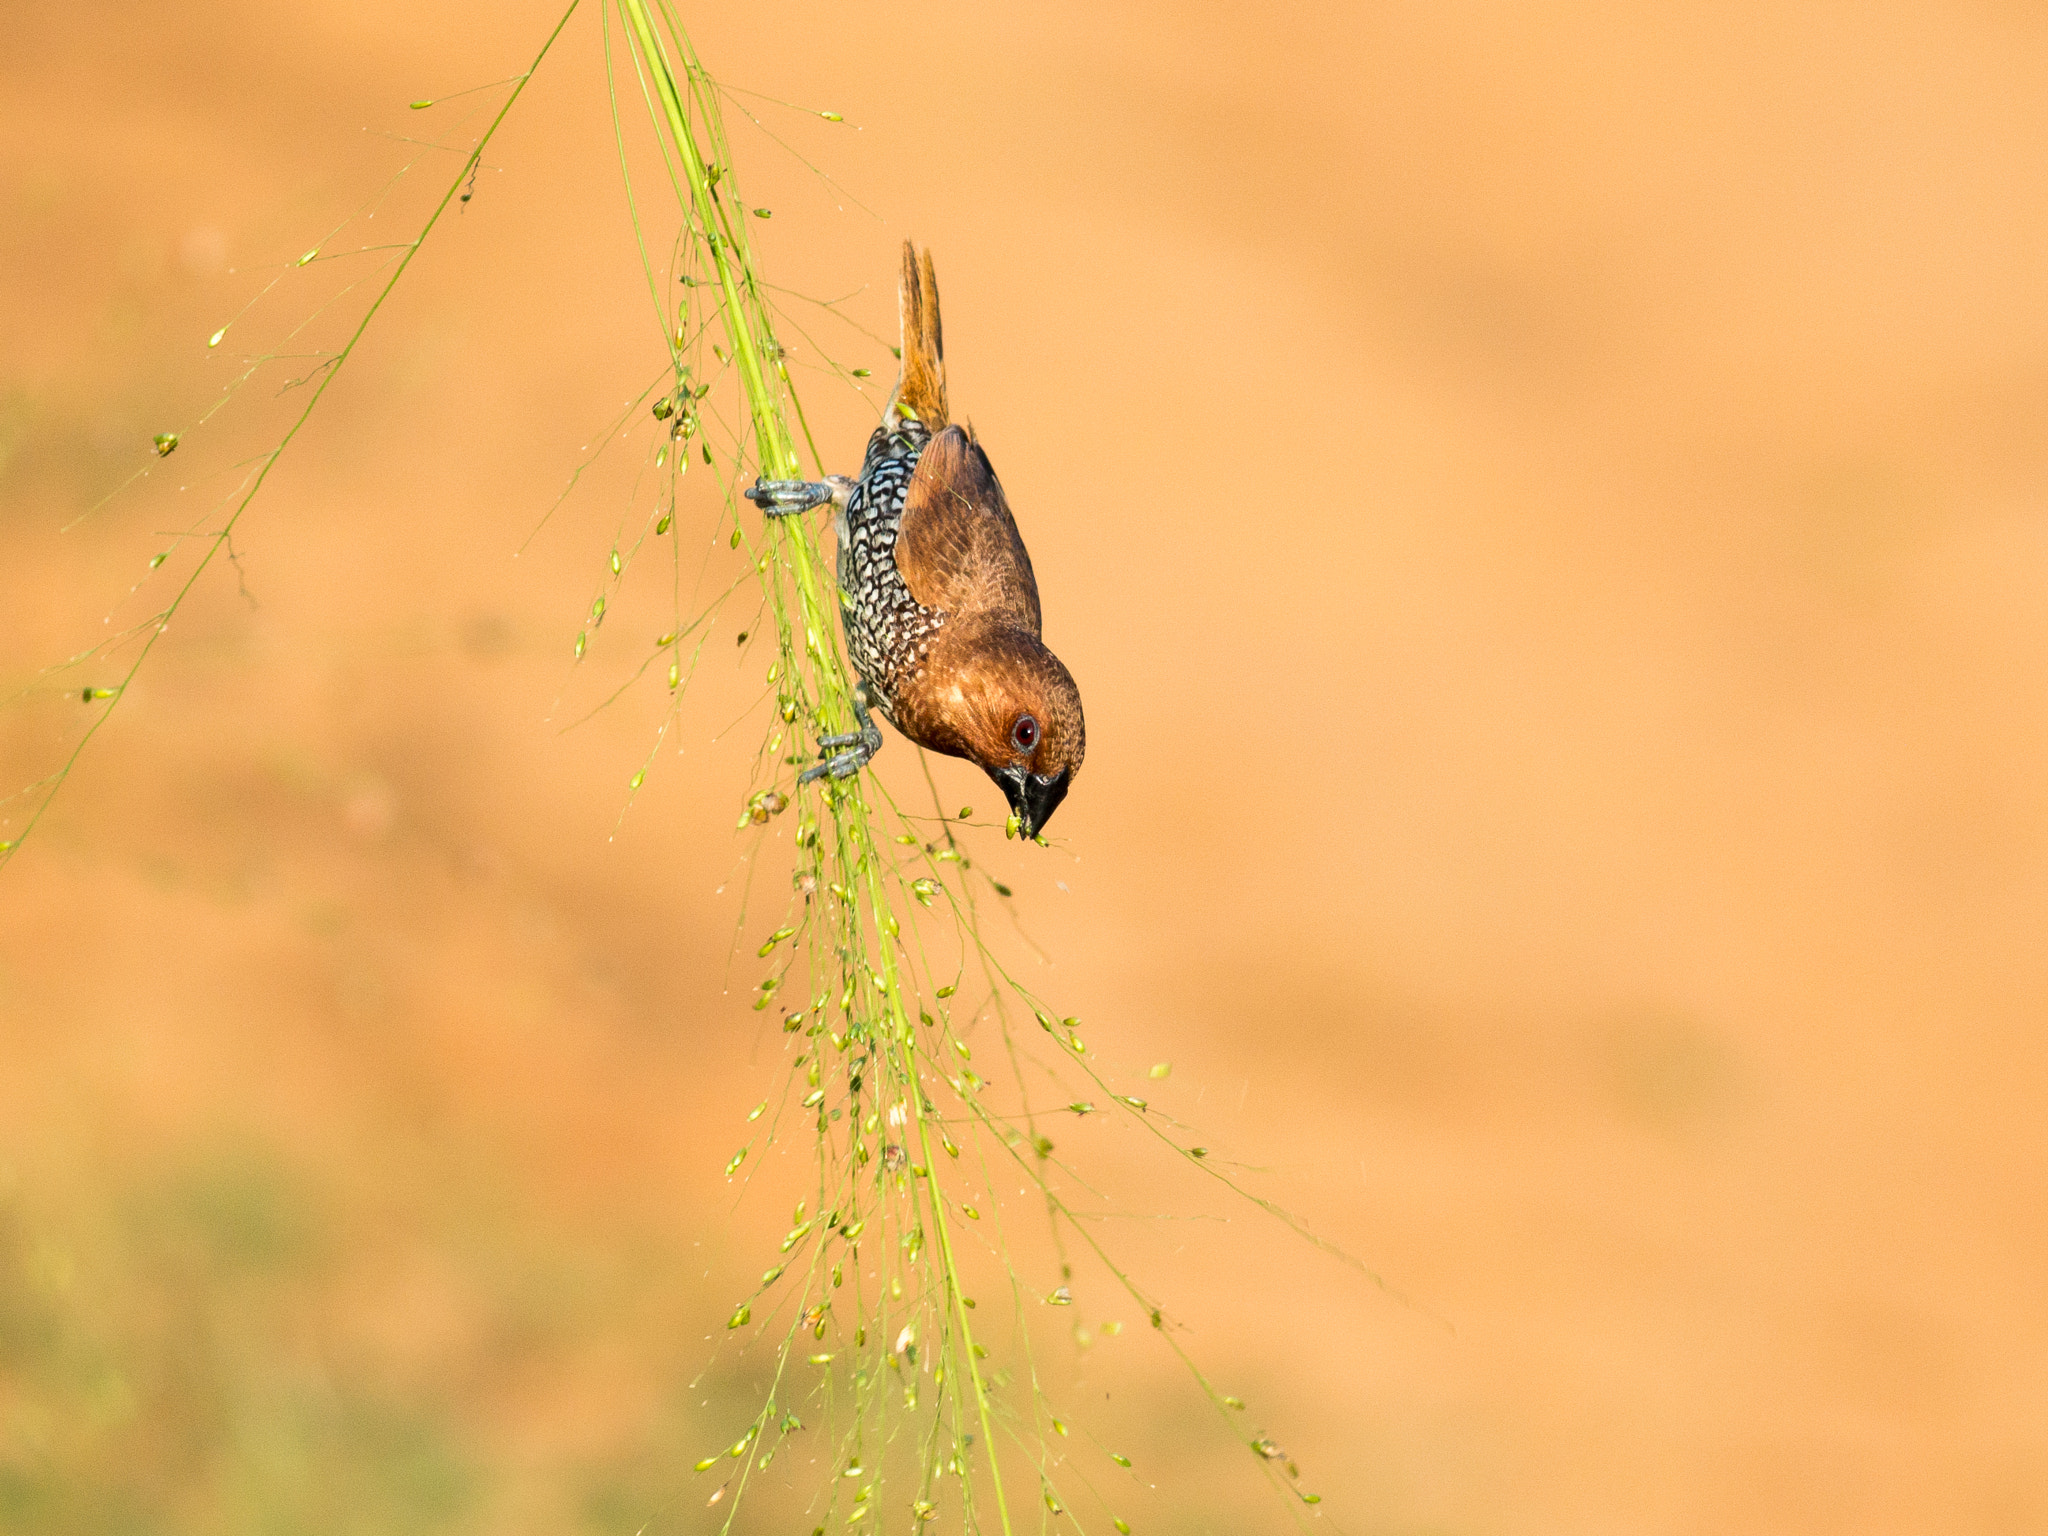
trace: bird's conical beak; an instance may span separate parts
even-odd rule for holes
[[[1066,768],[1050,778],[1035,775],[1020,767],[1012,767],[991,775],[1001,787],[1013,811],[1020,821],[1022,834],[1028,838],[1040,833],[1070,788],[1071,772]]]

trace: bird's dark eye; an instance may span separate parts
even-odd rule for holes
[[[1027,714],[1019,717],[1013,729],[1012,737],[1014,746],[1020,751],[1029,752],[1034,749],[1039,739],[1039,726],[1035,718]]]

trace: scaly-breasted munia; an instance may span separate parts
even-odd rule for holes
[[[1080,694],[1068,670],[1042,642],[1040,601],[1030,560],[989,459],[970,431],[949,424],[938,296],[932,260],[905,241],[900,299],[903,366],[883,421],[872,434],[858,480],[762,481],[745,493],[769,515],[789,515],[832,501],[836,506],[840,600],[848,650],[858,675],[856,734],[823,738],[820,762],[800,778],[851,775],[879,750],[882,738],[867,712],[872,705],[913,743],[979,764],[1003,791],[1026,836],[1040,832],[1071,786],[1085,755],[1085,732]]]

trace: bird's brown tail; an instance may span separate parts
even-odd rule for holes
[[[900,299],[901,327],[901,369],[894,402],[908,408],[933,433],[946,426],[948,419],[939,300],[932,258],[928,250],[920,257],[911,241],[904,241]]]

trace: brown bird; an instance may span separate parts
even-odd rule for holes
[[[1030,560],[990,460],[970,431],[949,423],[938,294],[931,256],[905,242],[900,287],[902,371],[883,420],[871,436],[858,480],[760,481],[745,494],[770,515],[789,515],[832,501],[837,508],[838,580],[847,647],[859,677],[855,700],[859,731],[822,739],[821,761],[799,780],[852,775],[879,750],[883,738],[867,712],[872,706],[914,743],[979,764],[1003,791],[1026,836],[1038,834],[1066,795],[1085,757],[1085,731],[1080,694],[1068,670],[1042,642],[1039,596]]]

